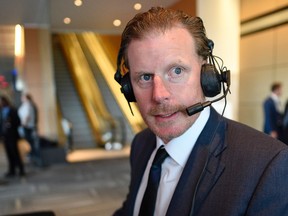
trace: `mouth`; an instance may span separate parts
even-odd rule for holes
[[[157,117],[166,118],[167,118],[175,114],[176,112],[169,114],[160,114],[156,115]]]
[[[158,114],[154,115],[158,122],[159,121],[164,121],[171,120],[175,118],[178,112],[172,112],[174,113],[162,114]]]
[[[169,106],[171,107],[165,106],[157,106],[159,107],[154,107],[154,108],[150,110],[149,115],[154,117],[156,121],[161,122],[166,122],[176,120],[177,116],[178,118],[181,112],[182,113],[183,106]]]

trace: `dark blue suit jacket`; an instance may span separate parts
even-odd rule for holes
[[[209,216],[237,216],[241,215],[252,216],[281,216],[288,215],[288,147],[282,143],[256,130],[242,124],[227,119],[220,116],[212,107],[209,119],[200,135],[190,155],[176,188],[166,214],[168,216],[186,216],[190,215]],[[137,135],[134,139],[131,148],[131,154],[130,158],[131,166],[131,180],[128,195],[121,209],[115,212],[114,216],[132,216],[136,197],[146,165],[156,145],[156,137],[148,128]]]
[[[269,134],[272,132],[270,131],[276,131],[280,136],[281,131],[282,119],[282,115],[277,110],[273,100],[271,97],[270,97],[265,100],[263,105],[264,109],[264,130],[263,128],[264,133]]]

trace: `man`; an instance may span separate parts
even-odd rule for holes
[[[157,215],[178,216],[196,215],[205,216],[268,215],[279,216],[288,215],[288,165],[288,149],[286,145],[266,135],[251,128],[225,118],[219,114],[211,107],[211,102],[205,100],[205,96],[216,96],[208,91],[211,86],[203,83],[203,73],[214,74],[209,72],[209,67],[215,65],[215,59],[212,54],[211,41],[206,37],[205,30],[201,19],[176,11],[157,7],[136,16],[128,23],[122,35],[121,45],[118,57],[118,67],[114,78],[122,85],[121,89],[129,103],[137,100],[140,113],[149,128],[136,135],[132,143],[130,159],[131,165],[131,180],[127,197],[121,208],[113,214],[118,216]],[[154,158],[163,146],[169,155],[160,166],[162,170],[156,198],[148,193],[152,180],[152,171],[155,167]],[[223,72],[216,78],[225,83],[229,83]],[[143,208],[149,202],[149,198],[155,201],[151,208]],[[195,105],[197,111],[190,113],[190,106]],[[142,213],[149,209],[153,213]],[[187,115],[187,106],[189,111],[191,117]]]
[[[280,103],[280,97],[282,93],[282,84],[278,82],[276,82],[271,85],[271,93],[269,97],[265,99],[263,106],[264,110],[264,133],[268,134],[272,137],[276,139],[279,139],[281,135],[282,125],[282,117]]]
[[[6,174],[5,173],[5,177],[15,177],[17,173],[16,174],[18,168],[19,173],[18,173],[21,177],[25,175],[24,167],[18,147],[19,134],[18,133],[18,128],[20,125],[20,120],[18,116],[17,111],[11,104],[7,97],[5,96],[1,96],[0,98],[1,114],[1,135],[3,139],[4,147],[8,161],[8,170]]]
[[[37,135],[38,113],[36,105],[33,100],[31,95],[28,93],[23,93],[21,98],[22,102],[18,110],[18,114],[20,118],[21,122],[21,126],[23,130],[23,134],[25,139],[29,144],[31,149],[29,154],[31,162],[35,164],[36,165],[40,163],[39,146]]]

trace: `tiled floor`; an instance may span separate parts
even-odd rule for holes
[[[106,150],[92,151],[76,151],[67,158],[70,162],[62,164],[54,164],[44,168],[40,168],[34,167],[26,163],[27,176],[23,178],[7,179],[0,177],[0,216],[15,213],[20,213],[43,210],[53,210],[57,216],[110,216],[121,204],[126,195],[129,182],[129,163],[128,158],[129,150],[125,149],[120,151],[104,151]],[[6,170],[6,159],[2,148],[0,148],[0,175],[2,176]],[[81,156],[89,160],[81,162]]]

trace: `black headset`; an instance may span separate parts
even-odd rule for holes
[[[208,63],[202,65],[201,70],[201,77],[200,81],[203,92],[206,97],[213,97],[217,95],[221,92],[221,84],[226,83],[228,87],[227,91],[224,91],[224,97],[229,90],[230,82],[230,71],[223,67],[219,65],[216,58],[220,59],[223,63],[222,59],[213,55],[212,53],[214,46],[213,40],[208,40],[209,52]],[[122,77],[121,72],[123,65],[123,49],[121,45],[118,55],[117,60],[117,69],[114,78],[121,86],[121,91],[124,95],[128,103],[132,102],[136,102],[136,100],[131,83],[129,69]],[[218,101],[218,99],[211,101],[211,103]],[[219,100],[223,98],[222,96]]]
[[[227,86],[230,86],[230,71],[226,69],[226,67],[221,66],[218,64],[217,57],[223,63],[222,59],[213,55],[212,50],[213,52],[214,45],[213,41],[209,39],[208,41],[209,51],[208,59],[208,63],[202,65],[201,72],[201,81],[200,79],[202,89],[205,96],[208,97],[214,97],[219,94],[220,94],[221,90],[221,84],[227,83]]]

